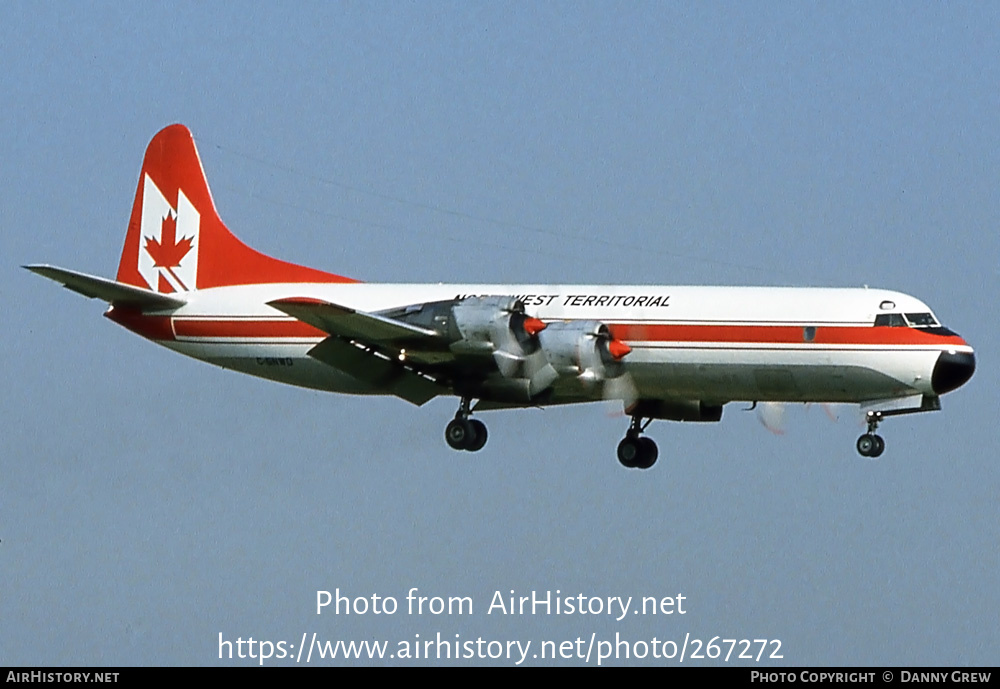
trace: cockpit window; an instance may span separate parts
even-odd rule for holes
[[[923,333],[932,335],[953,336],[957,334],[947,328],[942,327],[931,313],[893,313],[876,315],[874,325],[890,327],[908,327],[918,329]]]
[[[939,324],[931,313],[908,313],[904,315],[909,324],[913,327],[937,327]]]
[[[876,316],[874,325],[877,326],[902,327],[906,327],[907,324],[902,315],[898,313],[891,314],[880,314]]]

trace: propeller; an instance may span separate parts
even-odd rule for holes
[[[508,378],[528,378],[528,395],[533,397],[548,388],[558,377],[558,373],[548,361],[540,344],[539,335],[547,326],[542,320],[524,314],[523,302],[516,301],[505,311],[506,317],[502,315],[494,319],[491,329],[492,340],[496,348],[493,355],[501,374]]]
[[[604,331],[598,336],[600,340],[599,349],[605,369],[605,375],[603,379],[602,396],[611,406],[608,416],[624,416],[627,409],[634,405],[639,399],[638,389],[631,374],[627,372],[621,360],[633,351],[631,347],[624,342],[615,338],[609,331]],[[608,377],[607,373],[614,373]]]
[[[773,402],[756,402],[746,411],[755,410],[759,422],[769,431],[776,435],[786,435],[786,415],[787,409],[791,403]],[[834,406],[844,406],[827,403],[818,403],[829,419],[835,423],[839,421],[839,414],[834,410]],[[802,405],[808,410],[814,403],[806,403]]]

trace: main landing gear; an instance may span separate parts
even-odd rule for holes
[[[618,445],[617,454],[620,463],[627,468],[634,468],[647,469],[653,466],[658,457],[658,448],[652,439],[641,435],[652,421],[650,418],[644,425],[640,416],[632,416],[630,426],[624,438]]]
[[[485,424],[478,420],[469,418],[471,414],[471,398],[463,397],[455,417],[445,428],[445,440],[452,449],[474,452],[483,448],[487,441],[488,433]]]
[[[883,452],[885,448],[885,443],[882,437],[875,433],[879,424],[883,418],[882,412],[873,411],[869,411],[866,416],[868,428],[867,433],[859,437],[856,444],[859,454],[866,457],[875,458],[879,457]]]

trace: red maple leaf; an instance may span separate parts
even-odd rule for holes
[[[145,250],[154,259],[154,267],[159,267],[167,269],[180,266],[182,260],[192,248],[193,237],[185,237],[176,241],[176,218],[169,213],[162,221],[161,230],[161,237],[160,242],[150,237],[146,238]]]

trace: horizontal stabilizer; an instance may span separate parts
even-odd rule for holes
[[[447,391],[444,387],[396,362],[377,355],[338,338],[327,338],[308,352],[309,356],[340,370],[389,394],[393,394],[418,406]]]
[[[138,307],[145,310],[164,310],[175,309],[185,304],[184,300],[120,282],[43,264],[22,266],[26,269],[62,284],[66,288],[90,298],[96,298],[116,305]]]
[[[363,312],[314,298],[295,297],[270,301],[268,305],[329,334],[373,345],[389,343],[403,343],[439,337],[438,332],[374,314]]]

